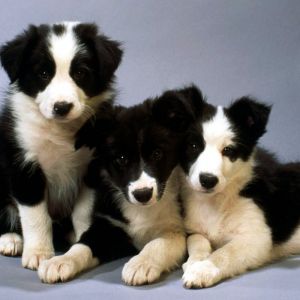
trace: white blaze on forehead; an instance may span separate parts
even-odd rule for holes
[[[189,179],[191,183],[196,189],[200,189],[199,175],[202,173],[209,173],[219,177],[222,173],[223,158],[221,152],[224,146],[230,144],[234,134],[230,127],[230,124],[224,112],[223,107],[219,106],[217,109],[216,115],[211,119],[203,124],[203,137],[205,142],[205,146],[204,150],[200,153],[197,159],[194,163],[190,168],[189,173]]]
[[[210,120],[204,123],[203,124],[203,136],[206,144],[213,144],[217,146],[220,146],[220,144],[223,144],[225,140],[231,140],[233,137],[233,133],[230,127],[231,127],[229,121],[224,112],[224,108],[220,106],[218,106],[216,115]]]
[[[59,71],[59,68],[63,68],[68,71],[72,60],[76,54],[80,50],[80,46],[77,40],[73,30],[74,26],[78,23],[63,23],[66,29],[61,35],[56,35],[55,33],[51,33],[49,37],[50,51],[52,55],[56,65],[57,71]]]
[[[53,32],[48,36],[49,46],[49,50],[55,62],[55,73],[49,84],[47,86],[45,90],[38,94],[36,101],[39,105],[39,109],[44,116],[49,119],[53,118],[55,115],[53,111],[55,103],[60,102],[65,102],[70,103],[73,105],[71,110],[65,118],[65,120],[72,120],[79,117],[84,110],[84,106],[87,96],[83,90],[76,83],[70,76],[70,69],[72,61],[77,53],[84,51],[83,45],[80,45],[73,30],[74,26],[79,23],[71,23],[62,23],[65,27],[63,33],[58,35]]]

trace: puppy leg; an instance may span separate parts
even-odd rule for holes
[[[78,243],[72,246],[65,254],[60,256],[56,256],[48,260],[42,261],[39,267],[38,272],[39,277],[43,283],[49,283],[64,282],[69,280],[79,273],[83,271],[94,267],[99,264],[99,260],[93,257],[91,249],[86,245]]]
[[[22,263],[23,267],[35,270],[37,269],[41,261],[49,258],[53,256],[54,252],[52,238],[52,221],[48,213],[46,202],[46,200],[34,206],[18,205],[21,221],[23,233],[24,242],[24,246],[22,258]]]
[[[186,245],[185,236],[181,233],[167,233],[147,243],[140,253],[129,260],[125,265],[122,272],[122,278],[125,283],[129,285],[139,285],[148,284],[158,280],[163,271],[169,271],[179,265],[182,261],[186,252]]]
[[[23,240],[21,236],[19,234],[15,233],[7,233],[0,236],[0,254],[7,256],[18,256],[22,254],[23,246]]]
[[[269,260],[272,244],[270,236],[259,236],[259,234],[253,234],[251,235],[237,236],[221,248],[215,251],[206,259],[201,261],[197,261],[187,267],[184,274],[184,285],[189,288],[200,288],[212,286],[223,279],[243,273],[248,269],[258,267]]]
[[[77,202],[76,202],[72,215],[72,221],[74,229],[75,236],[73,241],[70,242],[74,242],[72,243],[78,242],[83,232],[84,232],[90,227],[91,223],[91,219],[95,196],[94,195],[94,191],[90,189],[85,186],[83,186]]]
[[[188,267],[188,266],[192,265],[194,262],[203,260],[205,259],[211,254],[212,250],[210,242],[205,237],[200,234],[191,234],[187,239],[187,246],[188,254],[189,256],[187,261],[182,265],[184,272]]]

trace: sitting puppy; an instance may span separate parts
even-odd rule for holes
[[[96,147],[95,158],[90,165],[86,179],[87,185],[94,189],[95,199],[94,216],[93,223],[76,244],[64,255],[55,257],[42,263],[38,271],[40,277],[43,282],[51,283],[68,280],[84,270],[113,259],[130,255],[141,251],[123,267],[122,278],[127,285],[139,285],[151,283],[157,280],[164,271],[168,271],[179,265],[184,258],[186,251],[186,242],[178,200],[179,187],[178,178],[179,147],[184,130],[193,119],[193,114],[185,103],[185,96],[190,98],[190,87],[182,90],[167,92],[155,100],[149,100],[140,105],[131,108],[117,107],[113,108],[108,105],[104,107],[96,120],[86,124],[78,133],[77,148],[85,144],[90,147]]]
[[[226,278],[234,276],[284,256],[300,253],[300,232],[299,228],[300,214],[300,163],[281,164],[266,151],[256,147],[259,138],[264,134],[270,111],[270,107],[247,97],[235,101],[227,108],[211,106],[201,99],[202,113],[195,125],[191,127],[187,136],[181,162],[184,173],[182,196],[185,213],[185,226],[189,235],[187,242],[189,257],[187,261],[183,266],[184,272],[183,281],[186,288],[198,288],[209,287]]]
[[[115,71],[121,60],[122,52],[118,43],[97,32],[97,27],[93,24],[66,22],[52,25],[30,26],[26,31],[4,45],[0,51],[1,62],[11,81],[5,104],[0,117],[0,175],[1,179],[0,196],[0,253],[6,255],[21,255],[23,246],[21,230],[23,234],[24,244],[22,259],[23,266],[30,269],[37,269],[41,260],[51,257],[54,253],[52,239],[52,219],[58,220],[71,216],[77,238],[89,227],[93,200],[91,191],[82,184],[82,179],[92,155],[91,151],[83,148],[79,151],[74,151],[74,138],[75,134],[103,101],[111,101],[114,93],[112,85]]]

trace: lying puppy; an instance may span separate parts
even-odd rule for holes
[[[51,283],[68,280],[84,270],[113,259],[123,257],[141,251],[137,255],[130,259],[123,268],[122,277],[124,282],[129,285],[140,285],[154,282],[161,276],[162,272],[169,271],[177,266],[183,261],[186,251],[186,242],[178,200],[178,175],[179,148],[180,142],[187,124],[192,121],[192,112],[188,111],[183,99],[190,94],[190,88],[167,92],[155,100],[149,100],[140,105],[130,108],[119,107],[113,108],[107,107],[103,109],[95,124],[91,123],[84,126],[78,134],[77,147],[86,144],[90,147],[96,146],[95,158],[90,165],[86,180],[87,184],[95,190],[95,208],[93,223],[76,244],[64,255],[55,257],[42,263],[38,271],[40,277],[43,282]]]
[[[187,261],[183,266],[184,271],[183,280],[185,287],[190,288],[209,287],[222,280],[242,273],[249,269],[256,268],[275,259],[292,254],[300,253],[300,233],[299,229],[300,213],[300,163],[281,164],[274,157],[264,150],[256,148],[257,141],[264,134],[270,111],[270,107],[247,97],[235,101],[227,108],[211,106],[201,99],[202,113],[199,120],[190,130],[186,140],[181,164],[185,174],[182,196],[185,212],[185,226],[189,236],[187,242],[189,257]]]
[[[0,196],[0,253],[6,255],[21,255],[23,244],[20,234],[22,229],[24,244],[22,263],[25,268],[37,269],[41,260],[51,257],[54,253],[52,242],[52,219],[60,219],[71,215],[77,238],[89,227],[93,198],[90,190],[83,186],[81,182],[92,154],[89,150],[83,148],[79,151],[74,151],[74,135],[103,101],[110,101],[113,97],[113,84],[114,73],[121,60],[122,52],[118,43],[97,32],[97,27],[93,24],[66,22],[53,25],[30,26],[26,31],[4,45],[0,51],[1,62],[10,79],[11,83],[0,119],[0,175],[1,179]]]

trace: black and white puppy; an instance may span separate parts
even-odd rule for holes
[[[185,212],[185,226],[189,235],[187,243],[189,256],[188,260],[183,266],[184,271],[183,280],[185,286],[189,288],[209,287],[226,278],[231,277],[260,266],[275,259],[300,252],[300,233],[299,229],[300,213],[300,163],[282,164],[266,151],[256,147],[258,140],[265,132],[270,111],[270,107],[248,97],[244,97],[235,101],[228,107],[214,107],[202,100],[203,110],[199,120],[190,130],[186,140],[182,160],[182,167],[185,173],[183,183],[182,196]]]
[[[149,100],[140,105],[130,108],[117,107],[115,108],[103,107],[103,117],[98,117],[96,124],[90,124],[83,127],[78,134],[77,147],[86,144],[91,147],[96,146],[95,158],[90,165],[86,180],[87,184],[95,190],[95,211],[93,223],[76,244],[65,254],[43,262],[38,271],[40,277],[43,282],[51,283],[68,280],[84,270],[115,258],[119,258],[139,252],[124,266],[122,274],[123,281],[129,285],[140,285],[155,282],[163,272],[168,271],[176,267],[183,261],[186,251],[186,240],[178,200],[179,189],[178,180],[179,147],[185,129],[193,119],[193,113],[183,99],[190,96],[191,88],[186,88],[181,90],[165,92],[162,96],[153,100]]]
[[[52,219],[59,219],[71,215],[77,239],[89,226],[93,199],[91,191],[81,184],[81,179],[91,158],[91,153],[88,149],[74,150],[74,135],[102,102],[112,100],[114,94],[112,85],[115,71],[121,61],[122,51],[119,44],[98,33],[96,25],[72,22],[50,25],[30,26],[27,30],[3,46],[0,51],[1,62],[10,79],[11,83],[0,119],[0,170],[1,182],[0,217],[0,253],[6,255],[16,255],[22,252],[22,238],[18,233],[22,230],[24,241],[22,263],[25,268],[37,269],[41,260],[51,257],[54,253],[52,242]]]

